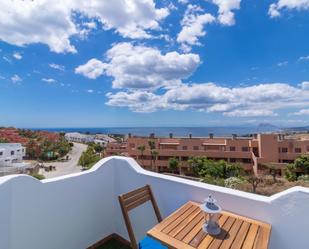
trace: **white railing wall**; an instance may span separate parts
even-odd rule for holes
[[[150,184],[152,188],[159,207],[164,217],[174,211],[189,200],[201,201],[211,193],[216,198],[223,209],[272,224],[272,231],[270,245],[270,249],[305,249],[309,248],[309,237],[307,233],[309,229],[309,189],[300,187],[296,187],[270,197],[266,197],[179,178],[155,173],[143,170],[133,159],[120,157],[112,157],[101,160],[91,170],[67,176],[47,180],[39,181],[28,176],[8,176],[0,178],[0,249],[57,249],[61,248],[72,249],[83,249],[110,234],[117,233],[123,237],[128,238],[119,206],[117,196],[146,184]],[[155,216],[148,203],[132,211],[131,216],[135,232],[138,239],[142,238],[146,230],[152,227],[155,223]]]

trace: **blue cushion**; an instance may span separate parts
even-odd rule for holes
[[[147,236],[143,238],[139,243],[139,249],[167,249],[167,247],[163,246],[161,243],[154,239],[150,237]]]

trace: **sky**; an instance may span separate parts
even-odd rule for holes
[[[0,106],[0,126],[11,126],[28,128],[81,127],[172,126],[223,126],[256,125],[264,122],[284,127],[309,125],[309,0],[146,0],[12,0],[0,2]]]

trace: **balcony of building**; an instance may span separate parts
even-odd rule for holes
[[[114,157],[102,159],[91,170],[61,177],[40,181],[28,176],[22,175],[8,176],[0,178],[0,249],[57,249],[61,248],[70,249],[85,249],[106,237],[116,234],[124,239],[128,239],[127,231],[125,227],[118,200],[119,195],[148,184],[151,186],[159,207],[164,218],[189,201],[202,202],[210,193],[216,198],[224,210],[250,218],[272,224],[272,228],[269,249],[289,249],[293,248],[302,249],[307,249],[309,245],[309,238],[307,234],[309,227],[308,219],[309,199],[309,189],[301,187],[296,187],[270,197],[261,196],[171,176],[156,173],[144,170],[132,158]],[[145,232],[154,226],[155,220],[153,211],[147,203],[131,212],[131,217],[135,234],[138,240],[145,236]]]

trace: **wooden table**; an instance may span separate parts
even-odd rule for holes
[[[204,213],[201,211],[199,203],[191,202],[187,203],[149,231],[146,233],[150,236],[160,241],[169,248],[184,249],[237,249],[267,249],[271,230],[271,226],[265,223],[237,215],[227,212],[221,212],[219,223],[222,230],[220,235],[216,236],[211,236],[202,230],[202,225],[205,220]]]

